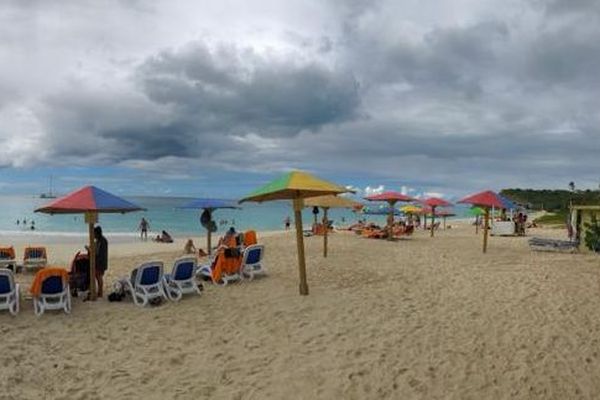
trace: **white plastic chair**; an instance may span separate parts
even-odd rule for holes
[[[171,274],[165,274],[163,278],[164,282],[164,288],[167,295],[172,301],[179,301],[184,294],[191,294],[196,293],[201,296],[201,288],[196,281],[196,257],[183,257],[175,260]]]
[[[265,269],[262,261],[264,257],[265,250],[264,245],[252,245],[245,248],[243,255],[241,270],[241,274],[244,279],[252,280],[256,276],[266,276],[266,269]]]
[[[151,261],[143,264],[132,272],[132,277],[128,279],[123,279],[124,287],[131,295],[136,305],[143,307],[155,298],[163,298],[169,300],[164,290],[163,271],[163,262],[159,261]]]
[[[23,266],[25,270],[32,270],[47,267],[47,252],[45,247],[25,247],[24,253]]]
[[[69,284],[63,280],[63,277],[56,275],[51,275],[44,279],[41,285],[41,292],[39,296],[34,296],[33,299],[34,311],[37,316],[41,316],[46,310],[63,310],[66,314],[70,314],[71,310],[71,298]]]
[[[13,315],[17,315],[19,311],[19,301],[20,299],[19,284],[15,284],[13,272],[11,270],[2,268],[0,271],[0,310],[8,310]]]

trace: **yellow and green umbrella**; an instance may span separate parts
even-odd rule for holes
[[[306,271],[304,251],[302,216],[301,213],[303,206],[303,199],[316,196],[331,195],[349,192],[345,187],[323,180],[312,175],[301,171],[292,171],[256,190],[240,200],[240,203],[247,201],[251,201],[260,202],[278,200],[292,200],[293,204],[295,220],[297,245],[300,283],[299,290],[301,295],[308,295],[308,286],[306,276]]]
[[[353,209],[363,205],[358,202],[346,198],[333,195],[324,195],[326,196],[311,197],[305,201],[305,206],[310,207],[321,207],[324,211],[323,224],[325,225],[324,236],[324,243],[323,256],[327,258],[327,243],[328,231],[327,227],[328,223],[327,218],[327,213],[329,208],[349,208]]]
[[[400,207],[400,211],[401,211],[406,214],[417,214],[421,212],[423,210],[419,207],[414,205],[408,204],[410,205],[407,205]]]

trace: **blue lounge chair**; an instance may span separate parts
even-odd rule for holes
[[[266,275],[266,270],[263,264],[263,260],[265,249],[263,245],[252,245],[245,248],[244,250],[241,269],[241,274],[243,278],[251,280],[256,276],[262,276]]]
[[[174,263],[171,274],[165,274],[163,278],[164,282],[164,288],[167,295],[172,301],[179,301],[184,294],[191,294],[196,293],[201,296],[201,291],[202,285],[196,282],[196,257],[184,257],[177,259]]]
[[[129,291],[136,305],[144,306],[154,299],[161,298],[168,299],[164,289],[163,272],[163,262],[159,261],[153,261],[144,264],[132,271],[131,278],[123,280],[125,290]]]
[[[15,283],[14,278],[13,272],[11,270],[2,268],[0,271],[0,310],[7,310],[13,315],[17,315],[19,311],[19,285]]]
[[[56,273],[46,274],[41,281],[41,289],[39,294],[33,296],[33,301],[34,311],[37,316],[41,316],[46,310],[62,310],[68,315],[71,311],[71,296],[66,272],[56,271]],[[53,269],[58,271],[58,268]]]

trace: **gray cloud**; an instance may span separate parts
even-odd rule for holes
[[[357,83],[350,72],[336,69],[331,70],[314,63],[300,64],[293,59],[281,61],[273,58],[259,56],[250,49],[238,49],[234,47],[222,47],[212,50],[202,43],[194,43],[177,52],[163,52],[144,63],[138,71],[138,78],[141,82],[145,93],[155,102],[174,105],[184,114],[193,114],[202,125],[214,120],[214,128],[232,125],[238,130],[257,130],[266,135],[290,135],[304,129],[317,129],[323,125],[348,120],[356,116],[360,101]]]
[[[6,75],[0,83],[0,132],[0,139],[11,139],[13,145],[0,150],[1,165],[21,166],[29,158],[34,163],[59,163],[82,165],[121,165],[145,171],[172,170],[172,176],[187,176],[177,165],[199,169],[264,172],[296,167],[351,177],[359,174],[386,181],[406,180],[441,190],[458,183],[467,189],[490,184],[563,186],[567,180],[594,182],[600,143],[599,85],[600,55],[597,1],[584,0],[522,0],[499,7],[492,1],[441,2],[434,11],[419,2],[376,1],[336,1],[326,6],[291,2],[288,7],[299,15],[314,15],[307,23],[295,23],[296,15],[274,10],[270,20],[263,4],[260,11],[210,9],[186,26],[186,12],[169,21],[169,12],[181,11],[165,1],[146,9],[141,3],[115,2],[101,11],[103,15],[117,15],[123,26],[151,27],[166,22],[152,40],[140,41],[137,29],[123,30],[124,41],[102,41],[101,49],[94,45],[103,32],[115,40],[120,35],[103,25],[75,23],[78,7],[71,3],[66,32],[70,33],[69,47],[56,52],[67,59],[61,61],[58,77],[49,84],[36,75],[29,82],[14,73],[18,68],[0,66]],[[0,27],[0,38],[8,43],[0,55],[17,51],[21,27]],[[223,16],[227,31],[212,24],[216,15]],[[49,11],[33,1],[31,7],[43,15]],[[60,43],[60,32],[53,32],[51,43]],[[21,22],[29,20],[27,10],[20,9]],[[42,40],[28,35],[25,45]],[[33,153],[43,143],[44,153]],[[86,50],[71,55],[71,48]],[[454,6],[454,19],[446,14]]]

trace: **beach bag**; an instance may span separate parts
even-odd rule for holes
[[[225,258],[237,258],[241,256],[241,252],[240,252],[239,248],[234,247],[232,248],[225,248],[224,250],[224,254]]]

